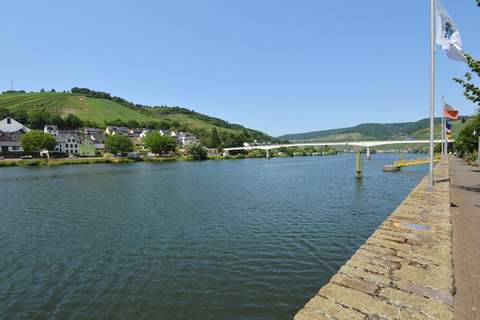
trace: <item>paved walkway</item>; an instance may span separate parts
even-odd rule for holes
[[[453,227],[453,238],[452,243],[454,270],[454,275],[456,292],[454,298],[454,311],[455,319],[461,320],[465,319],[472,320],[480,319],[480,168],[469,166],[463,161],[452,157],[450,161],[452,217]]]
[[[449,168],[448,161],[443,160],[435,167],[435,178],[437,182],[433,192],[427,191],[427,178],[423,180],[339,271],[295,316],[295,320],[346,319],[440,319],[444,320],[453,319],[453,271],[451,242],[452,238],[452,226],[451,222]]]

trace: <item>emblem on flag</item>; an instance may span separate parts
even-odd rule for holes
[[[459,30],[455,23],[448,13],[439,0],[436,3],[435,13],[436,25],[436,43],[441,46],[443,50],[447,52],[447,56],[451,59],[460,61],[465,62],[467,61],[463,52],[462,40],[460,34]]]

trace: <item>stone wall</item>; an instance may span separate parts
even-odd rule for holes
[[[427,190],[427,178],[423,179],[401,204],[327,284],[295,315],[295,320],[340,319],[453,319],[453,270],[451,249],[452,229],[450,211],[450,186],[448,168],[448,160],[442,160],[435,168],[435,178],[436,182],[433,193]]]

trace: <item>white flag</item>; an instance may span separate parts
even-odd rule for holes
[[[461,61],[466,62],[465,54],[463,53],[462,42],[459,30],[457,26],[439,0],[437,0],[436,3],[435,17],[436,19],[436,43],[441,46],[443,50],[447,51],[447,56],[452,59]]]

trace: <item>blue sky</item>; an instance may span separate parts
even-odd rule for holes
[[[412,121],[428,116],[428,82],[429,0],[390,1],[380,0],[359,1],[349,0],[322,1],[316,0],[184,0],[166,1],[142,0],[132,1],[112,0],[94,1],[2,0],[0,4],[0,25],[3,40],[0,63],[0,90],[9,89],[12,78],[17,89],[34,90],[54,88],[60,90],[81,86],[109,92],[137,103],[153,105],[178,105],[277,135],[349,126],[365,122],[389,122]],[[480,8],[475,7],[474,0],[443,0],[444,5],[460,27],[465,49],[480,58]],[[443,52],[439,52],[437,67],[438,96],[444,95],[449,103],[459,108],[463,114],[472,114],[476,107],[465,100],[460,89],[450,78],[464,74],[467,68],[461,63],[447,59]]]

